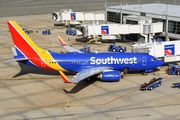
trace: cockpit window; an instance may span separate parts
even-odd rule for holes
[[[151,61],[156,61],[158,59],[156,58],[152,58]]]

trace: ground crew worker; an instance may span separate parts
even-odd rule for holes
[[[121,72],[121,78],[123,78],[123,72]]]
[[[36,29],[36,33],[38,33],[38,29]]]
[[[127,72],[127,68],[124,69],[124,73],[126,76]]]
[[[179,75],[179,68],[177,68],[177,75]]]
[[[143,86],[147,85],[146,84],[145,80],[144,82],[143,80]]]

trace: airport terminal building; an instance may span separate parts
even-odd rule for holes
[[[171,39],[180,39],[180,6],[176,5],[171,5],[156,3],[154,4],[144,4],[132,5],[114,6],[107,6],[106,9],[107,16],[106,17],[107,23],[113,23],[132,24],[139,24],[139,23],[142,19],[144,20],[148,19],[147,20],[153,23],[159,22],[163,22],[163,34],[160,35],[164,37],[166,30],[166,21],[168,21],[168,37]],[[134,37],[132,37],[134,35],[131,35],[131,36],[132,40]],[[122,18],[121,16],[122,14]],[[169,19],[166,19],[167,18]]]

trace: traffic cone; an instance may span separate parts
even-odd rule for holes
[[[70,102],[68,98],[67,108],[68,107],[70,107]]]

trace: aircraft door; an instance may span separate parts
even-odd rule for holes
[[[146,66],[147,62],[147,58],[146,57],[142,57],[142,65],[145,66]]]

